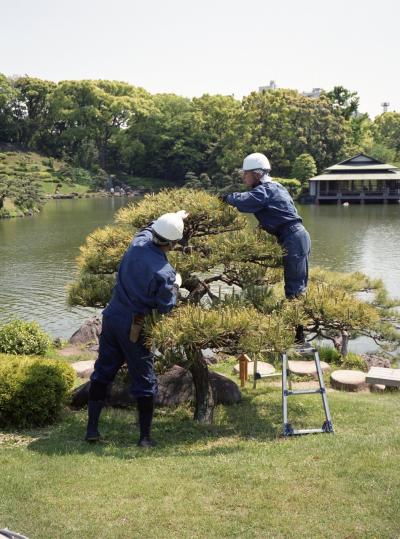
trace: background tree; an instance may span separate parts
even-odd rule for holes
[[[243,129],[242,137],[248,151],[260,151],[266,154],[270,158],[273,168],[271,173],[275,176],[289,177],[295,158],[302,153],[309,153],[315,160],[318,169],[322,169],[346,156],[348,147],[352,142],[352,132],[348,121],[339,113],[335,109],[334,105],[326,95],[313,99],[303,96],[296,91],[280,89],[258,93],[254,92],[243,99],[245,129]]]
[[[298,156],[295,160],[292,169],[292,177],[299,180],[303,183],[313,177],[317,174],[317,169],[314,158],[308,153],[305,153]]]
[[[14,100],[16,92],[11,80],[0,72],[0,143],[16,142],[16,129],[15,120],[13,116],[13,111],[12,104]]]
[[[372,125],[372,130],[374,143],[382,147],[386,148],[395,152],[395,159],[398,163],[400,160],[400,113],[394,112],[387,112],[376,117]]]
[[[325,94],[331,102],[336,110],[338,110],[343,117],[348,120],[358,112],[359,102],[359,97],[357,92],[353,92],[347,89],[342,86],[335,86],[332,90],[325,93]]]
[[[15,93],[12,102],[12,108],[14,120],[17,131],[17,143],[25,148],[46,149],[47,130],[51,129],[49,112],[52,94],[56,86],[54,82],[28,77],[17,78],[14,82]]]

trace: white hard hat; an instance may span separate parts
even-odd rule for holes
[[[168,213],[161,215],[158,219],[153,222],[152,228],[153,232],[162,240],[171,241],[176,241],[181,240],[183,236],[184,224],[181,212],[176,213]]]
[[[249,155],[244,158],[242,170],[246,171],[250,171],[258,169],[266,170],[270,171],[271,167],[268,158],[264,154],[260,153],[253,153]]]

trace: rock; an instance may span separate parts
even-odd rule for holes
[[[218,359],[217,355],[212,349],[208,348],[201,350],[201,351],[203,359],[205,360],[207,364],[213,364],[217,363]]]
[[[73,334],[69,340],[70,344],[97,344],[100,336],[102,323],[100,318],[97,316],[84,322],[84,324]]]
[[[276,370],[274,366],[268,363],[262,361],[258,361],[257,364],[257,372],[261,377],[275,373]],[[252,376],[254,372],[254,362],[250,361],[249,363],[248,361],[248,376]],[[240,371],[240,368],[239,363],[234,366],[234,373],[239,375]]]
[[[80,361],[72,363],[71,365],[77,374],[78,377],[83,378],[89,378],[92,373],[94,369],[94,366],[95,360],[90,360],[86,361]]]
[[[330,378],[332,388],[333,387],[336,389],[350,391],[360,391],[367,388],[368,386],[366,382],[366,375],[364,372],[356,370],[337,370],[332,372]]]
[[[371,385],[370,386],[370,391],[373,392],[381,393],[385,391],[386,387],[385,385],[381,384],[373,384]]]
[[[315,363],[314,361],[290,360],[288,362],[288,366],[291,373],[300,376],[312,376],[317,379],[317,373]],[[321,369],[323,373],[329,372],[330,368],[329,364],[320,360]]]
[[[193,402],[195,397],[195,391],[191,373],[188,370],[176,365],[158,377],[159,390],[155,401],[157,406],[168,407],[176,406],[185,402]],[[232,404],[240,402],[241,398],[241,394],[238,386],[230,379],[220,374],[210,371],[210,380],[213,387],[216,404]],[[126,367],[124,367],[118,374],[111,388],[105,403],[110,406],[125,407],[134,404],[134,400],[129,391],[130,385]],[[78,408],[85,406],[88,400],[89,381],[74,390],[72,400],[72,406]]]
[[[239,403],[241,400],[241,394],[238,385],[225,375],[211,371],[210,374],[210,380],[214,391],[215,399],[216,404],[230,405]]]
[[[391,363],[389,359],[377,356],[378,355],[368,354],[363,354],[362,356],[368,368],[368,370],[372,367],[378,367],[391,368]]]

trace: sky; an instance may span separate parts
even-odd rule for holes
[[[302,0],[139,0],[0,0],[0,72],[10,76],[23,74],[55,81],[70,79],[110,79],[128,82],[152,92],[170,92],[189,97],[205,94],[234,94],[238,99],[274,79],[279,87],[310,91],[315,86],[328,90],[339,84],[360,94],[360,112],[368,112],[372,118],[382,111],[381,102],[390,101],[389,110],[400,110],[400,0]]]

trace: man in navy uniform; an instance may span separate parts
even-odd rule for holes
[[[157,381],[154,369],[154,357],[151,351],[146,347],[141,329],[145,316],[155,309],[162,313],[168,313],[176,304],[181,277],[168,262],[167,253],[183,237],[184,223],[187,213],[183,210],[174,213],[164,214],[150,225],[137,233],[121,262],[111,300],[103,312],[102,331],[99,342],[99,352],[92,376],[89,392],[87,433],[85,439],[90,442],[98,441],[100,437],[98,429],[99,417],[105,401],[108,386],[114,379],[121,366],[126,360],[131,381],[131,393],[136,398],[139,417],[140,435],[138,443],[139,447],[152,447],[155,443],[150,436],[154,405],[154,397],[157,392]]]
[[[269,174],[271,169],[269,161],[266,156],[260,153],[254,153],[247,156],[243,162],[243,180],[249,189],[247,192],[239,192],[226,194],[221,197],[223,201],[235,207],[241,212],[254,214],[262,228],[277,238],[279,244],[283,247],[284,253],[283,259],[284,269],[285,294],[287,299],[294,299],[306,292],[308,280],[308,262],[311,245],[310,236],[305,228],[288,191],[280,184],[273,181]],[[296,342],[304,341],[304,334],[302,326],[298,326],[296,330]]]

